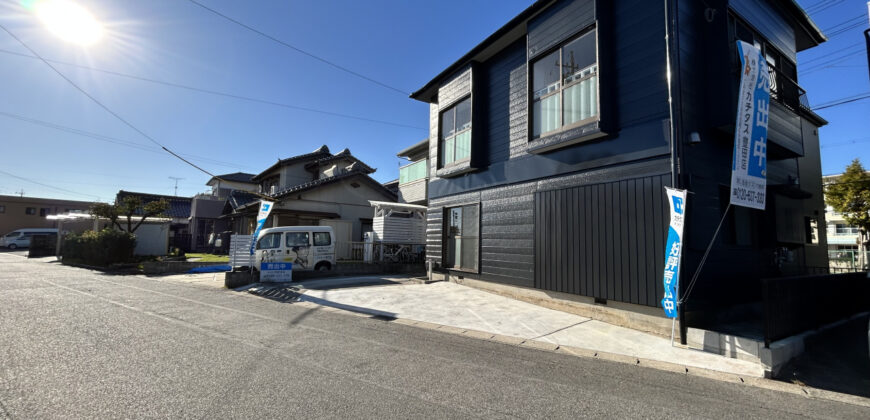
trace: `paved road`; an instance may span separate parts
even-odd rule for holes
[[[209,287],[128,276],[113,276],[0,254],[0,417],[21,418],[145,417],[250,418],[299,417],[407,418],[614,417],[694,418],[869,418],[870,410],[866,408],[650,369],[545,352],[415,328],[379,320],[331,312]]]

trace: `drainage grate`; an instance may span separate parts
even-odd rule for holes
[[[255,287],[247,290],[250,293],[262,297],[281,302],[298,302],[301,295],[295,287]]]

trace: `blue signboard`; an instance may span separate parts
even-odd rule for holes
[[[258,236],[264,225],[272,209],[274,203],[266,201],[261,201],[260,209],[258,214],[257,221],[257,225],[253,235],[252,241],[250,249],[250,254],[253,255],[255,250],[255,247]]]
[[[732,171],[730,204],[764,210],[765,206],[766,190],[766,150],[770,97],[770,75],[766,60],[757,46],[739,40],[737,45],[741,61],[741,75],[732,161]]]
[[[260,265],[260,282],[292,282],[292,263],[286,262],[262,262]]]
[[[661,303],[667,317],[670,318],[676,318],[678,313],[677,308],[677,301],[682,244],[681,240],[685,216],[685,209],[686,191],[674,189],[666,187],[666,191],[670,208],[670,223],[666,245],[665,265],[663,278],[664,286],[664,296]]]

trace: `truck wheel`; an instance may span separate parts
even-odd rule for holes
[[[331,267],[330,263],[326,262],[321,262],[316,265],[315,270],[323,272],[331,269]]]
[[[17,249],[17,245],[13,243],[8,245],[8,249],[13,250]]]

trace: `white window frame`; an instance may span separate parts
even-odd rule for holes
[[[599,40],[597,26],[591,26],[578,34],[560,43],[558,47],[538,56],[528,64],[529,72],[529,108],[528,112],[529,128],[529,137],[531,141],[557,134],[561,132],[586,125],[600,120],[601,106]],[[560,71],[558,82],[549,85],[537,92],[534,91],[534,64],[548,57],[555,52],[559,51],[559,63],[560,67],[563,60],[563,47],[591,33],[595,36],[595,63],[582,69],[569,76],[570,81],[566,83],[564,73]],[[596,76],[595,112],[593,116],[574,122],[568,125],[564,125],[564,116],[565,110],[563,92],[567,89]],[[534,109],[535,103],[557,95],[559,104],[558,128],[535,135],[534,130]]]

